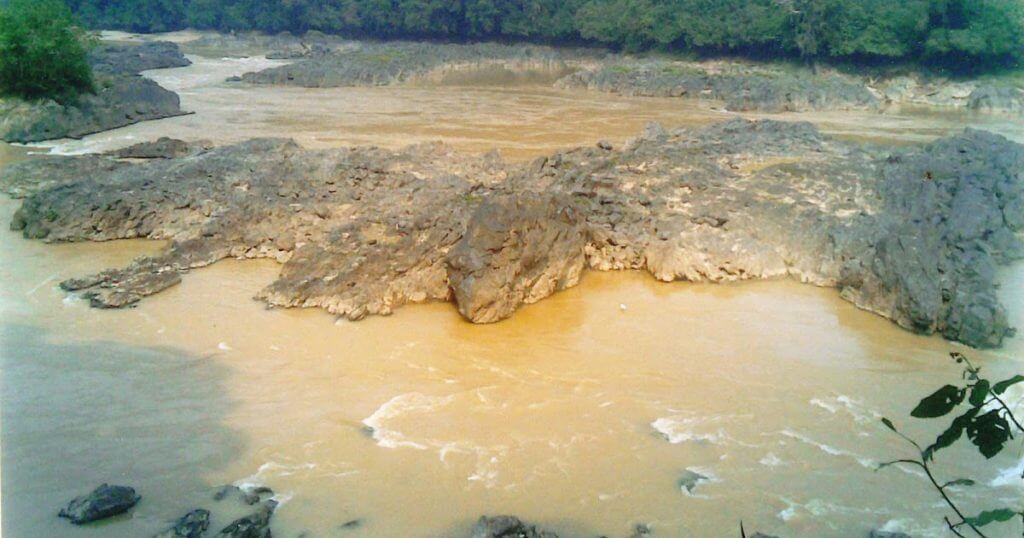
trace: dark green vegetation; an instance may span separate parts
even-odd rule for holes
[[[133,31],[166,31],[190,26],[202,29],[304,32],[308,30],[363,36],[456,39],[507,38],[546,41],[589,41],[629,50],[660,49],[706,53],[739,53],[754,56],[781,56],[876,63],[886,61],[915,62],[965,70],[989,69],[1018,65],[1024,56],[1024,0],[482,0],[67,0],[68,4],[92,27],[127,29]]]
[[[64,101],[72,99],[82,92],[91,90],[93,86],[92,70],[88,63],[84,35],[76,26],[72,13],[61,0],[13,0],[7,3],[0,3],[0,94],[30,99],[51,98]]]
[[[944,417],[959,409],[960,413],[931,445],[925,447],[901,433],[889,419],[882,418],[884,425],[898,434],[914,447],[917,453],[913,459],[900,459],[882,464],[882,468],[896,464],[909,465],[921,469],[956,517],[945,517],[946,524],[955,535],[963,537],[966,532],[982,537],[986,536],[983,528],[991,524],[1018,519],[1024,520],[1024,507],[1002,507],[983,511],[973,516],[966,515],[953,498],[953,488],[977,486],[974,480],[966,478],[958,478],[941,483],[936,477],[933,467],[936,453],[952,445],[965,435],[985,458],[990,459],[1000,453],[1013,438],[1013,433],[1024,434],[1024,428],[1005,401],[1005,392],[1013,385],[1024,382],[1024,375],[1017,375],[997,383],[981,377],[980,367],[976,367],[961,353],[951,353],[952,358],[964,367],[960,384],[946,385],[920,401],[911,414],[914,418],[931,419]]]

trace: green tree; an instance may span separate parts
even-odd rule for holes
[[[931,60],[950,65],[990,65],[996,63],[1008,63],[1021,60],[1024,55],[1024,3],[1020,0],[938,0],[933,8],[932,25],[925,47],[925,53]]]
[[[91,91],[93,87],[92,68],[88,65],[84,34],[78,27],[70,10],[61,0],[12,0],[0,9],[0,93],[29,99],[52,98],[64,101],[71,100],[82,92]]]

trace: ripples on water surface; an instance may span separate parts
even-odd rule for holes
[[[919,397],[958,375],[944,354],[957,345],[909,334],[838,299],[835,292],[784,281],[727,285],[661,284],[639,273],[587,274],[582,285],[522,310],[513,319],[491,326],[470,326],[446,303],[405,308],[392,317],[337,323],[323,312],[267,310],[250,298],[279,271],[270,261],[227,261],[189,274],[181,285],[125,311],[94,311],[55,288],[60,279],[116,265],[161,247],[152,241],[47,246],[5,231],[0,236],[0,325],[4,533],[13,536],[137,536],[151,534],[191,508],[217,506],[209,499],[214,487],[229,482],[269,484],[286,501],[273,520],[275,535],[337,536],[344,521],[364,520],[357,532],[374,536],[463,536],[480,513],[513,513],[569,536],[626,536],[635,523],[652,523],[656,536],[733,536],[741,518],[748,528],[789,536],[858,536],[882,527],[941,536],[941,507],[920,476],[899,470],[873,471],[877,462],[905,454],[903,445],[879,427],[878,415],[889,415],[922,439],[936,432],[903,418]],[[561,147],[627,138],[655,119],[669,126],[702,124],[727,114],[680,100],[636,99],[532,87],[297,89],[251,88],[221,83],[224,77],[270,64],[267,60],[194,58],[196,66],[151,74],[181,95],[192,116],[151,122],[52,146],[60,152],[95,151],[162,136],[230,142],[256,136],[293,136],[310,147],[360,143],[394,146],[442,138],[467,152],[499,148],[508,158],[529,158]],[[973,123],[1021,139],[1021,126],[996,118],[946,114],[832,114],[784,117],[819,120],[828,132],[880,139],[921,140]],[[144,495],[132,517],[97,527],[73,529],[53,515],[63,502],[103,481],[132,484]],[[940,465],[949,478],[968,475],[993,486],[997,501],[1020,501],[1019,453],[1006,454],[990,466],[966,448],[942,454]],[[974,353],[993,377],[1021,370],[1019,337],[998,352]],[[1017,325],[1024,325],[1024,270],[1008,271],[1003,292]],[[687,468],[711,478],[689,493],[676,484]],[[0,145],[0,161],[22,158],[26,150]],[[0,221],[8,223],[18,203],[0,202]]]

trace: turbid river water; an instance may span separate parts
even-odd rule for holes
[[[250,298],[280,270],[271,261],[226,261],[192,273],[183,283],[126,311],[98,311],[58,290],[59,280],[115,265],[161,248],[155,241],[46,245],[4,230],[0,235],[0,359],[3,531],[4,536],[148,536],[193,507],[215,509],[213,529],[219,529],[233,517],[210,498],[218,485],[233,483],[270,485],[283,503],[273,519],[274,536],[464,536],[481,513],[511,513],[567,536],[627,536],[637,523],[651,524],[655,536],[736,536],[740,525],[783,536],[864,536],[873,527],[941,537],[943,508],[920,474],[894,469],[875,471],[878,462],[907,455],[906,447],[878,422],[885,414],[922,440],[935,435],[937,426],[905,417],[920,397],[959,375],[946,353],[963,347],[908,333],[839,299],[836,292],[784,281],[727,285],[663,284],[639,273],[587,274],[581,285],[520,311],[509,321],[484,327],[467,324],[447,303],[403,308],[395,316],[340,323],[321,311],[268,310]],[[272,61],[194,57],[195,66],[150,74],[177,92],[194,115],[137,125],[49,147],[62,152],[94,151],[163,136],[226,142],[257,136],[293,136],[306,146],[364,143],[391,146],[441,138],[465,151],[499,150],[509,158],[527,158],[567,146],[628,138],[653,119],[670,126],[702,124],[728,116],[704,104],[559,91],[537,86],[501,88],[482,86],[311,90],[247,87],[222,83],[224,78]],[[1024,140],[1022,125],[1002,118],[918,111],[885,115],[852,113],[784,116],[812,120],[835,134],[905,142],[928,139],[972,124]],[[1021,502],[1023,455],[1015,449],[989,462],[963,446],[938,457],[943,477],[972,476],[980,486],[955,492],[969,508]],[[131,514],[97,526],[74,528],[54,515],[65,502],[103,482],[130,484],[144,497]],[[1024,342],[1016,337],[999,351],[969,353],[995,378],[1023,370]],[[1024,267],[1005,272],[1003,297],[1017,326],[1024,326]],[[711,478],[688,493],[677,480],[689,469]],[[2,146],[0,161],[25,158],[27,149]],[[9,222],[18,202],[0,201],[0,222]],[[1020,524],[993,532],[1020,535]]]

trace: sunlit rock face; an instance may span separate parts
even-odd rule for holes
[[[645,269],[660,280],[725,281],[786,277],[840,289],[844,298],[916,332],[937,333],[978,347],[998,346],[1011,331],[996,295],[995,268],[1023,256],[1019,234],[1024,223],[1024,147],[995,135],[971,130],[924,146],[892,148],[837,141],[823,136],[811,124],[736,120],[708,127],[667,132],[654,126],[620,150],[605,144],[558,153],[526,165],[505,164],[496,155],[464,156],[439,143],[394,151],[363,147],[312,151],[285,140],[255,140],[150,163],[126,164],[100,157],[71,157],[24,163],[3,170],[2,188],[28,196],[11,226],[28,236],[54,242],[143,237],[172,239],[164,255],[135,261],[131,266],[63,283],[67,290],[84,290],[96,307],[121,307],[177,283],[182,273],[227,257],[272,257],[283,263],[281,276],[258,296],[274,306],[320,307],[352,319],[388,313],[404,303],[451,299],[471,322],[496,322],[519,308],[576,283],[582,270]]]

